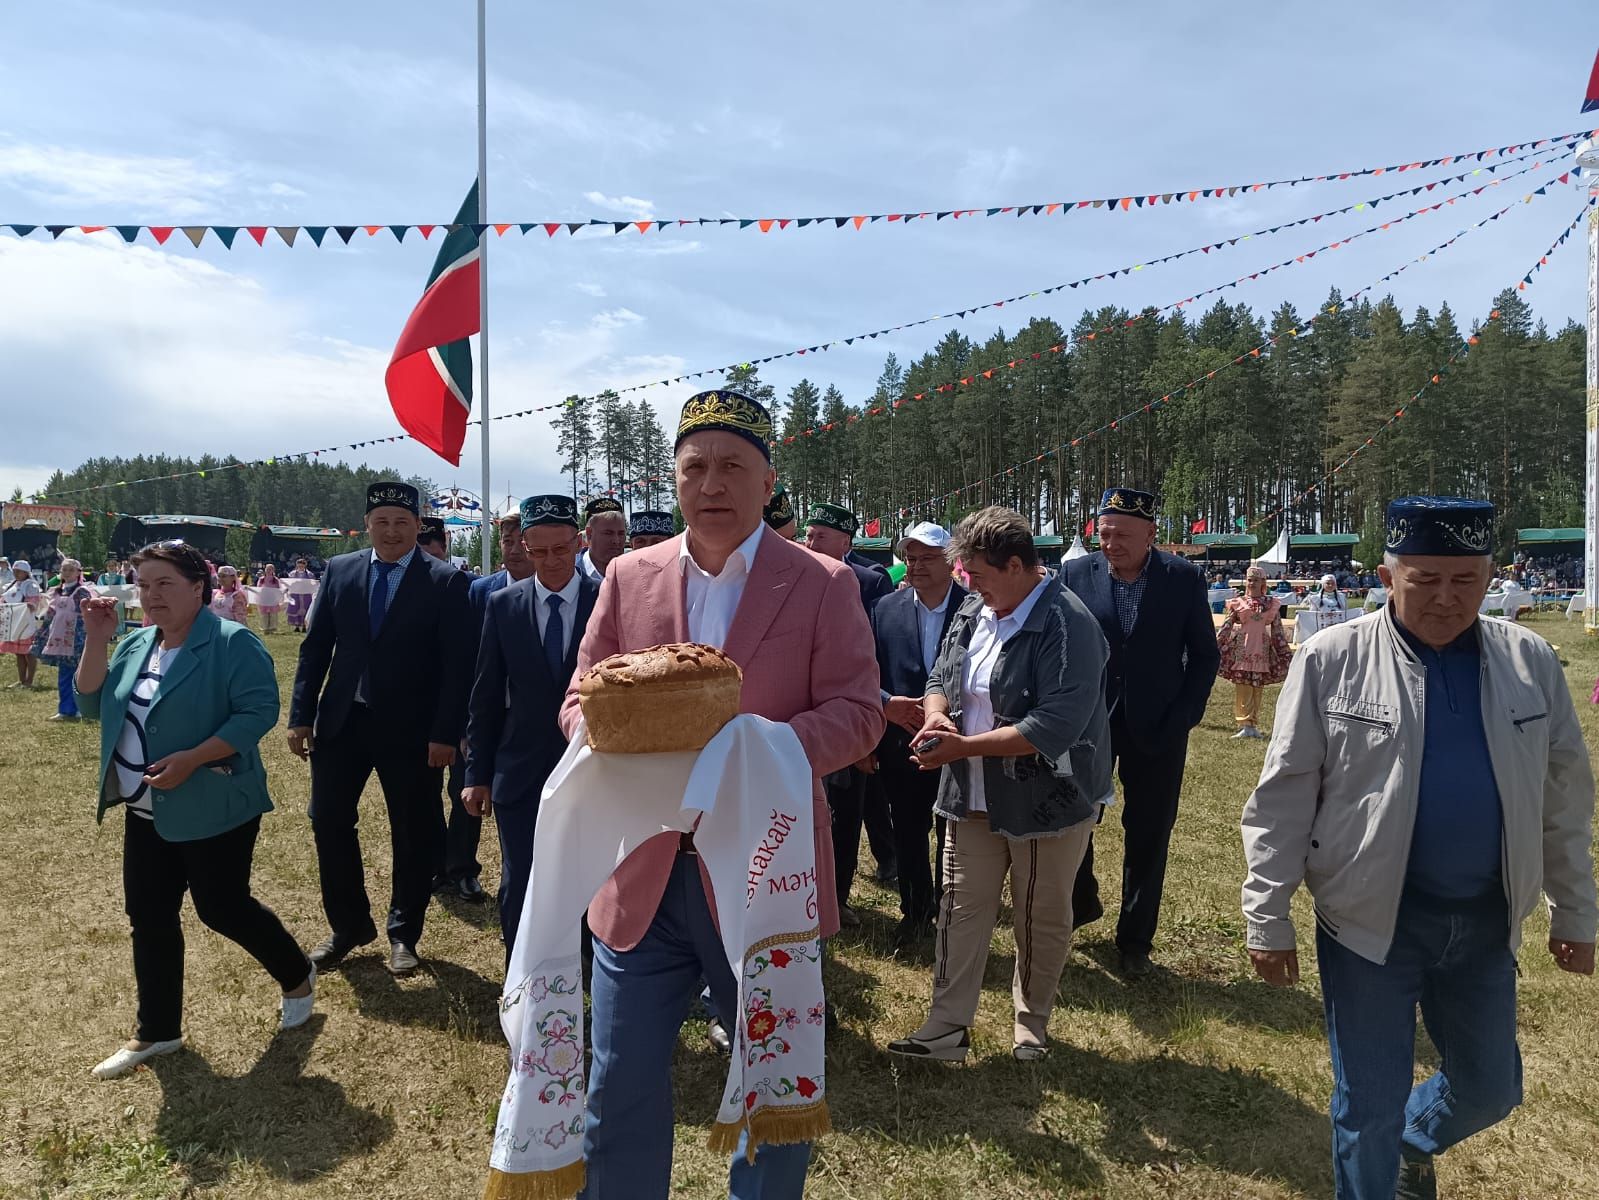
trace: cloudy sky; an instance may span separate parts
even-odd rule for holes
[[[493,222],[921,211],[1170,191],[1414,160],[1574,131],[1599,25],[1585,0],[1538,4],[1511,21],[1503,3],[1302,5],[1070,4],[1040,0],[767,6],[740,4],[563,6],[490,0],[488,197]],[[58,0],[9,12],[0,60],[0,223],[364,224],[450,221],[475,169],[475,9],[470,0],[224,5],[147,0],[137,5]],[[394,340],[419,294],[438,242],[358,234],[349,246],[250,242],[124,246],[115,234],[19,239],[0,231],[0,492],[27,489],[90,456],[160,451],[266,457],[397,432],[381,379]],[[1379,195],[1419,177],[1381,177],[1146,210],[770,233],[709,227],[621,237],[511,236],[490,245],[491,405],[499,412],[767,355],[1025,292]],[[1578,211],[1579,191],[1557,186],[1391,284],[1405,309],[1446,299],[1465,317],[1480,316]],[[1372,224],[1371,214],[1352,215],[959,322],[974,339],[1042,314],[1070,325],[1086,306],[1165,304]],[[1226,294],[1262,311],[1361,287],[1556,175],[1562,164]],[[805,375],[855,400],[870,390],[888,351],[918,357],[948,324],[765,367],[781,391]],[[495,497],[558,488],[553,436],[543,417],[494,424]],[[1582,314],[1582,249],[1573,241],[1527,295],[1551,325]],[[477,489],[482,467],[474,429],[459,469],[408,443],[346,454]],[[674,414],[691,387],[645,391],[661,414]]]

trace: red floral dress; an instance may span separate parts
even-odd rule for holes
[[[1282,603],[1273,596],[1254,598],[1245,596],[1232,599],[1226,605],[1226,619],[1216,635],[1221,658],[1220,675],[1231,682],[1251,686],[1279,685],[1286,678],[1292,651],[1281,622]]]

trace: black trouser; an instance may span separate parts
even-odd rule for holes
[[[933,813],[941,772],[919,770],[912,764],[882,765],[877,777],[886,795],[891,814],[902,915],[917,922],[933,920],[937,910],[933,872],[929,857],[929,834],[933,827]]]
[[[238,944],[264,966],[284,992],[295,989],[309,976],[310,962],[275,914],[254,898],[250,891],[251,868],[260,817],[214,837],[182,842],[165,841],[156,831],[152,820],[128,812],[125,826],[123,872],[126,914],[130,918],[138,1002],[136,1039],[147,1042],[175,1040],[181,1036],[184,944],[180,914],[185,890],[191,894],[196,914],[207,927]]]
[[[1120,913],[1114,940],[1123,953],[1147,953],[1152,949],[1163,891],[1170,837],[1175,823],[1186,759],[1187,734],[1153,751],[1143,747],[1121,750],[1130,745],[1124,722],[1114,713],[1110,725],[1118,775],[1123,787],[1121,818],[1125,834]],[[1094,854],[1091,840],[1074,885],[1073,913],[1097,911],[1101,905],[1093,866]]]
[[[477,878],[481,873],[481,865],[476,857],[480,841],[482,818],[468,812],[461,801],[464,784],[464,757],[458,752],[447,770],[446,787],[450,801],[447,834],[439,848],[440,852],[435,869],[435,878],[455,884],[468,877]]]
[[[866,776],[856,768],[850,767],[824,777],[824,792],[830,808],[837,894],[840,906],[847,905],[858,861]]]
[[[319,868],[323,904],[334,935],[348,942],[362,943],[375,937],[357,830],[359,799],[373,770],[377,771],[391,826],[392,888],[387,925],[388,939],[414,948],[421,936],[438,850],[446,835],[441,802],[442,769],[428,767],[426,741],[399,737],[382,727],[365,705],[353,704],[343,727],[334,738],[318,738],[311,756],[312,787],[310,809]]]
[[[891,818],[890,805],[882,781],[877,773],[864,776],[863,821],[870,850],[880,868],[893,865],[896,855],[896,842]]]

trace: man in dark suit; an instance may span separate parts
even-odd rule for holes
[[[1126,836],[1120,915],[1115,936],[1124,972],[1131,977],[1148,974],[1163,888],[1170,837],[1175,822],[1190,730],[1201,721],[1220,662],[1203,573],[1180,558],[1156,550],[1155,497],[1127,487],[1105,491],[1097,520],[1101,551],[1065,564],[1067,584],[1096,616],[1111,648],[1105,686],[1113,749],[1124,794],[1122,821]],[[1091,842],[1074,887],[1073,908],[1079,927],[1102,915]]]
[[[435,863],[432,889],[435,894],[452,893],[469,902],[482,903],[486,898],[479,882],[481,866],[476,857],[481,835],[481,818],[464,808],[461,797],[464,772],[464,758],[459,749],[446,771],[445,786],[449,800],[446,839],[435,848]],[[447,529],[440,517],[426,516],[421,518],[417,547],[431,557],[450,565]],[[469,580],[469,600],[479,580]]]
[[[851,549],[858,524],[856,516],[843,506],[828,503],[817,503],[810,508],[804,544],[815,553],[844,562],[855,573],[863,601],[869,617],[877,602],[894,591],[894,587],[885,569],[873,563],[862,561]]]
[[[884,884],[895,882],[897,875],[892,827],[886,797],[870,778],[875,771],[875,756],[869,756],[858,764],[830,775],[824,781],[827,798],[832,809],[836,878],[842,923],[847,926],[859,925],[859,918],[847,902],[858,862],[860,834],[864,819],[870,848],[878,864],[877,879]],[[849,559],[858,523],[856,515],[839,504],[817,503],[809,511],[804,543],[813,553],[843,562],[854,573],[869,620],[877,604],[895,590],[885,570],[874,569]]]
[[[502,862],[498,904],[507,960],[513,947],[532,865],[534,832],[542,786],[568,746],[557,720],[599,587],[576,569],[578,546],[577,505],[570,497],[538,494],[523,501],[519,519],[533,575],[496,592],[488,601],[481,636],[468,720],[465,805],[479,815],[492,807],[500,842]]]
[[[440,796],[443,771],[458,750],[470,680],[471,628],[465,575],[417,550],[419,493],[407,483],[384,481],[369,486],[365,525],[372,549],[337,556],[327,564],[301,647],[291,702],[288,742],[291,752],[311,762],[312,785],[310,806],[324,907],[333,931],[309,956],[322,969],[329,969],[377,936],[365,887],[357,825],[359,798],[373,770],[379,775],[391,826],[393,870],[387,929],[390,945],[389,970],[398,975],[414,972],[438,844],[446,837]]]
[[[903,917],[893,936],[895,948],[905,948],[931,929],[937,906],[934,877],[928,861],[928,839],[939,782],[938,771],[923,771],[910,761],[909,738],[925,726],[922,695],[945,632],[967,592],[952,579],[952,566],[944,555],[951,539],[948,530],[925,521],[912,527],[898,545],[897,552],[906,565],[906,586],[884,598],[873,611],[872,619],[887,727],[877,749],[878,777],[889,805]],[[940,821],[937,845],[942,857],[944,823]]]
[[[533,568],[522,540],[519,511],[507,513],[498,519],[497,527],[502,567],[488,575],[472,581],[469,590],[470,604],[478,624],[482,623],[489,597],[510,584],[529,577],[533,574]]]
[[[585,507],[583,534],[586,545],[577,557],[577,570],[598,586],[610,563],[626,551],[628,527],[622,504],[612,496],[602,496],[591,499]]]

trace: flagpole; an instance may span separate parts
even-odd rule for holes
[[[478,222],[484,231],[478,238],[480,327],[479,334],[479,419],[481,423],[482,494],[485,502],[481,515],[481,566],[485,577],[491,572],[495,523],[486,500],[491,494],[491,432],[489,386],[488,329],[488,307],[486,146],[486,0],[477,0],[477,171],[479,205]]]

